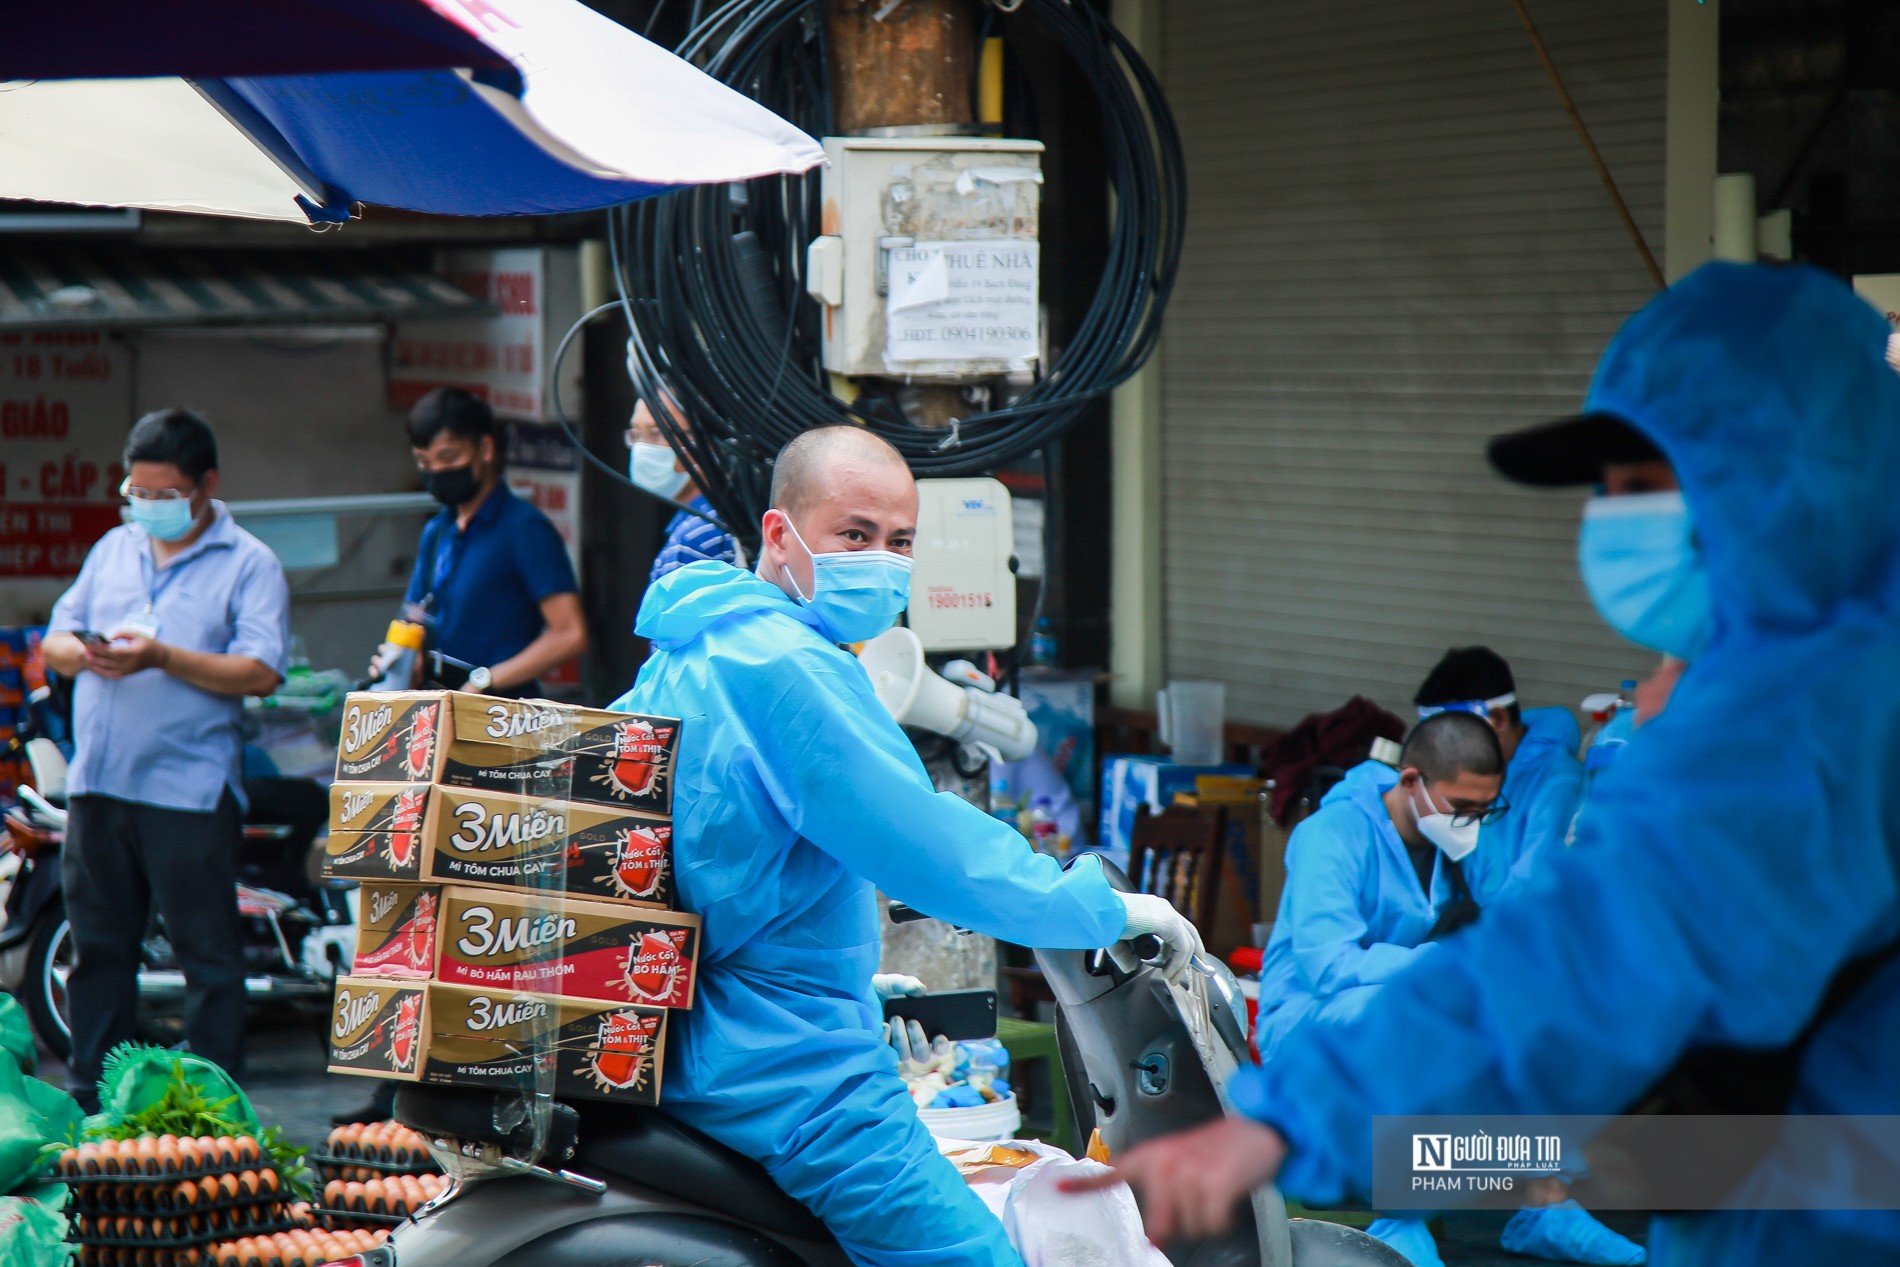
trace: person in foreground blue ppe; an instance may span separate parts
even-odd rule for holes
[[[955,795],[936,792],[910,742],[880,703],[860,662],[837,644],[865,641],[889,628],[906,606],[918,492],[903,459],[884,441],[857,427],[822,427],[797,436],[777,457],[756,575],[719,562],[691,563],[649,587],[636,626],[654,652],[616,708],[681,718],[683,735],[674,789],[674,856],[682,905],[705,920],[696,1007],[673,1021],[662,1108],[761,1163],[781,1186],[825,1221],[854,1262],[878,1267],[950,1263],[1021,1267],[1001,1225],[937,1151],[898,1075],[871,988],[881,948],[873,886],[929,915],[990,935],[1055,947],[1099,947],[1149,931],[1160,936],[1175,974],[1200,947],[1192,927],[1162,899],[1115,892],[1097,863],[1084,859],[1066,871],[1006,825]]]
[[[1482,828],[1476,850],[1461,865],[1476,903],[1487,907],[1531,872],[1543,850],[1563,845],[1576,811],[1583,784],[1583,767],[1576,755],[1582,733],[1568,708],[1521,709],[1510,664],[1489,647],[1467,647],[1448,650],[1421,685],[1414,698],[1421,720],[1447,710],[1468,712],[1487,720],[1496,732],[1507,767],[1502,795],[1513,811]]]
[[[1493,442],[1492,461],[1513,478],[1543,484],[1599,483],[1579,547],[1586,585],[1607,621],[1629,638],[1688,662],[1663,713],[1642,727],[1595,788],[1576,848],[1560,851],[1483,919],[1392,980],[1356,1019],[1291,1035],[1271,1067],[1241,1074],[1231,1089],[1242,1116],[1132,1150],[1116,1164],[1143,1193],[1150,1234],[1211,1229],[1229,1220],[1236,1196],[1276,1178],[1289,1195],[1322,1204],[1370,1187],[1373,1116],[1422,1113],[1613,1114],[1634,1103],[1694,1046],[1784,1048],[1820,1017],[1799,1049],[1788,1114],[1874,1116],[1900,1114],[1900,959],[1890,954],[1900,933],[1900,735],[1893,723],[1900,674],[1900,379],[1884,360],[1888,323],[1837,279],[1813,269],[1707,264],[1628,321],[1603,358],[1581,419]],[[1900,1158],[1891,1142],[1847,1126],[1805,1167],[1773,1150],[1753,1163],[1722,1210],[1657,1216],[1648,1243],[1658,1267],[1900,1262],[1900,1210],[1839,1210],[1843,1192],[1900,1194]],[[1848,964],[1869,972],[1842,1003],[1823,1000]]]

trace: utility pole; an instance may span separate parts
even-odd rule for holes
[[[911,135],[948,135],[973,127],[971,91],[976,65],[976,0],[826,0],[831,82],[837,126],[841,135],[891,134],[884,129],[916,129]],[[896,382],[896,394],[914,423],[929,428],[945,428],[967,408],[960,387]]]
[[[976,0],[826,0],[831,80],[837,127],[841,135],[892,135],[945,135],[973,129],[971,90],[976,62]],[[998,978],[997,943],[984,936],[960,936],[946,926],[929,921],[896,926],[882,920],[882,970],[916,975],[935,989],[995,988]],[[911,421],[922,427],[945,428],[966,410],[961,387],[889,380]],[[956,770],[954,760],[945,753],[925,761],[934,785],[987,809],[989,788],[985,776],[969,779]]]
[[[971,124],[971,78],[974,70],[975,7],[971,0],[828,0],[827,11],[831,79],[838,127],[844,135],[859,135],[875,128]]]

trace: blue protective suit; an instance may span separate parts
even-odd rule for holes
[[[936,792],[910,743],[877,700],[859,661],[815,632],[808,613],[774,586],[728,564],[702,561],[671,572],[648,588],[636,625],[654,652],[617,708],[683,719],[674,794],[675,862],[682,905],[705,919],[696,1007],[672,1021],[662,1097],[666,1111],[765,1165],[780,1185],[820,1215],[859,1264],[1020,1264],[999,1223],[937,1152],[899,1078],[870,989],[881,946],[873,886],[932,915],[984,933],[1054,947],[1095,947],[1119,938],[1126,908],[1094,863],[1063,871],[1009,827],[954,795]]]
[[[1477,848],[1461,863],[1473,897],[1483,908],[1520,883],[1538,865],[1545,850],[1564,846],[1582,791],[1583,768],[1575,753],[1581,742],[1581,731],[1573,715],[1564,708],[1526,709],[1521,716],[1526,729],[1508,765],[1501,793],[1511,808],[1497,821],[1482,827]]]
[[[1319,809],[1294,829],[1286,850],[1287,878],[1262,964],[1257,1040],[1262,1061],[1271,1061],[1281,1041],[1299,1023],[1315,1015],[1334,1020],[1357,1012],[1381,985],[1426,952],[1424,943],[1451,891],[1445,858],[1437,854],[1430,897],[1421,887],[1416,870],[1381,798],[1399,779],[1396,770],[1370,760],[1353,768],[1324,798]]]
[[[1356,1018],[1290,1034],[1270,1068],[1243,1071],[1232,1088],[1242,1111],[1276,1126],[1291,1143],[1282,1188],[1312,1203],[1370,1187],[1370,1118],[1381,1113],[1612,1113],[1629,1104],[1691,1044],[1781,1045],[1798,1034],[1839,965],[1900,935],[1900,783],[1900,494],[1900,377],[1884,364],[1887,323],[1838,280],[1812,269],[1713,265],[1697,270],[1630,320],[1606,353],[1585,406],[1623,416],[1659,444],[1678,472],[1711,578],[1716,629],[1707,653],[1684,674],[1665,713],[1644,726],[1595,785],[1576,849],[1556,851],[1482,920],[1393,978]],[[1900,1213],[1734,1212],[1661,1217],[1651,1232],[1652,1261],[1665,1267],[1900,1260]],[[1900,962],[1892,962],[1818,1032],[1803,1061],[1792,1112],[1820,1114],[1900,1114]],[[1832,1159],[1863,1174],[1900,1166],[1870,1141],[1860,1157]],[[1744,1205],[1782,1164],[1771,1156],[1736,1197]]]

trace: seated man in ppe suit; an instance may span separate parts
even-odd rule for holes
[[[1335,1019],[1356,1015],[1382,984],[1425,953],[1440,917],[1463,886],[1453,877],[1475,846],[1482,822],[1500,817],[1504,759],[1490,724],[1466,712],[1448,712],[1419,723],[1408,737],[1397,769],[1378,761],[1361,762],[1327,793],[1319,808],[1293,830],[1286,851],[1287,877],[1261,970],[1257,1040],[1263,1062],[1272,1063],[1281,1042],[1298,1026],[1314,1018]]]
[[[1476,904],[1486,907],[1529,874],[1543,851],[1563,845],[1575,816],[1583,785],[1583,767],[1576,755],[1582,734],[1569,709],[1552,707],[1523,710],[1518,703],[1514,678],[1509,664],[1492,649],[1479,646],[1452,649],[1433,667],[1413,699],[1422,720],[1447,710],[1468,712],[1488,721],[1497,735],[1506,765],[1502,796],[1512,811],[1482,826],[1476,848],[1460,865]]]
[[[1687,662],[1665,712],[1643,726],[1597,783],[1575,848],[1558,851],[1480,921],[1394,976],[1355,1018],[1290,1034],[1268,1067],[1243,1072],[1230,1087],[1241,1116],[1129,1150],[1117,1167],[1141,1191],[1151,1236],[1222,1226],[1239,1195],[1276,1178],[1287,1195],[1322,1204],[1372,1187],[1372,1118],[1382,1114],[1616,1114],[1670,1074],[1694,1069],[1685,1052],[1783,1049],[1775,1105],[1821,1145],[1802,1157],[1780,1147],[1744,1154],[1730,1196],[1653,1219],[1649,1255],[1661,1267],[1900,1262],[1900,1213],[1848,1195],[1900,1192],[1900,1146],[1853,1123],[1900,1113],[1900,787],[1900,726],[1900,379],[1886,363],[1887,322],[1838,279],[1814,269],[1711,263],[1674,285],[1628,321],[1603,357],[1581,418],[1493,442],[1493,463],[1524,483],[1599,485],[1584,514],[1579,556],[1587,590],[1607,622],[1634,641]]]
[[[1398,770],[1375,760],[1361,763],[1330,791],[1316,812],[1294,829],[1287,848],[1287,880],[1262,966],[1258,1044],[1264,1062],[1272,1067],[1282,1046],[1301,1026],[1333,1024],[1359,1014],[1393,976],[1427,953],[1473,899],[1461,873],[1483,847],[1482,836],[1519,811],[1499,795],[1506,778],[1506,758],[1490,719],[1463,709],[1440,710],[1414,727],[1402,751]],[[1572,1201],[1517,1213],[1506,1226],[1500,1243],[1508,1250],[1552,1259],[1634,1267],[1644,1261],[1643,1249],[1603,1226]],[[1443,1267],[1424,1217],[1385,1217],[1367,1229],[1421,1267]]]
[[[837,645],[865,641],[888,629],[907,606],[918,493],[901,455],[867,430],[843,425],[804,432],[777,456],[756,575],[722,562],[693,562],[650,586],[635,626],[653,647],[633,689],[613,707],[683,720],[674,796],[674,859],[682,905],[705,920],[695,1008],[672,1020],[663,1106],[668,1113],[762,1163],[780,1185],[825,1221],[857,1264],[1021,1266],[1000,1225],[933,1145],[899,1076],[872,989],[881,942],[874,888],[927,914],[989,935],[1051,947],[1092,948],[1151,931],[1165,943],[1168,971],[1178,973],[1201,946],[1192,926],[1162,899],[1117,893],[1093,860],[1064,870],[1006,825],[953,794],[936,792],[912,746],[881,704],[857,658]]]

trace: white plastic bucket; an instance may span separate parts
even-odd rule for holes
[[[1013,1094],[996,1102],[965,1108],[919,1109],[919,1117],[934,1138],[975,1142],[996,1142],[1015,1138],[1021,1130],[1022,1121],[1016,1098]]]

